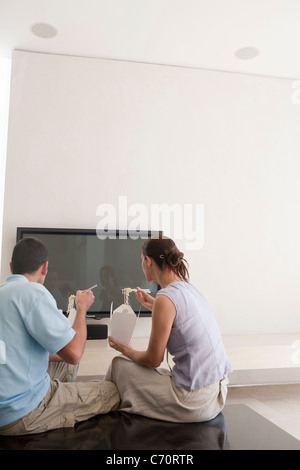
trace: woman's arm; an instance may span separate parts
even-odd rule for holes
[[[123,345],[111,337],[108,338],[110,346],[139,364],[148,367],[158,367],[163,360],[166,347],[174,320],[176,316],[176,310],[172,301],[167,297],[163,295],[158,295],[154,302],[152,313],[152,327],[147,350],[145,351],[138,351],[133,349],[129,346]]]

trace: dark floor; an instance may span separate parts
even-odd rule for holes
[[[19,437],[0,437],[0,450],[121,450],[167,450],[172,451],[215,450],[255,450],[263,449],[268,450],[295,449],[300,450],[300,442],[296,439],[255,412],[245,405],[227,405],[222,413],[214,420],[204,423],[176,424],[150,419],[145,417],[118,412],[112,412],[106,415],[100,415],[85,422],[80,423],[73,428],[55,430],[45,433]]]

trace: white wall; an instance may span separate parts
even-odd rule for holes
[[[6,160],[7,142],[8,120],[9,108],[10,86],[11,59],[4,58],[0,58],[0,247],[2,244],[2,234],[3,218],[4,196],[5,176]],[[0,268],[1,266],[1,250],[0,252]]]
[[[284,80],[162,66],[21,52],[15,52],[13,60],[12,83],[4,216],[2,281],[6,275],[17,226],[95,227],[99,219],[96,215],[98,205],[105,202],[118,206],[119,195],[127,195],[128,204],[177,203],[205,204],[205,242],[202,250],[185,252],[190,265],[192,280],[207,295],[213,306],[223,334],[287,332],[300,331],[300,228],[298,207],[300,198],[299,176],[300,172],[300,106],[293,104],[291,82]]]

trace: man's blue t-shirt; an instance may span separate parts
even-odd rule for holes
[[[44,398],[49,388],[50,379],[47,373],[49,354],[53,355],[71,341],[75,333],[66,317],[58,310],[54,298],[42,284],[31,282],[23,275],[12,275],[7,278],[5,283],[0,285],[0,427],[10,423],[24,416],[34,409]]]

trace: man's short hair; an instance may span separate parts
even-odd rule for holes
[[[12,274],[23,274],[27,273],[30,274],[36,272],[44,262],[48,261],[48,250],[46,246],[38,239],[30,237],[21,240],[15,245],[12,256]]]

